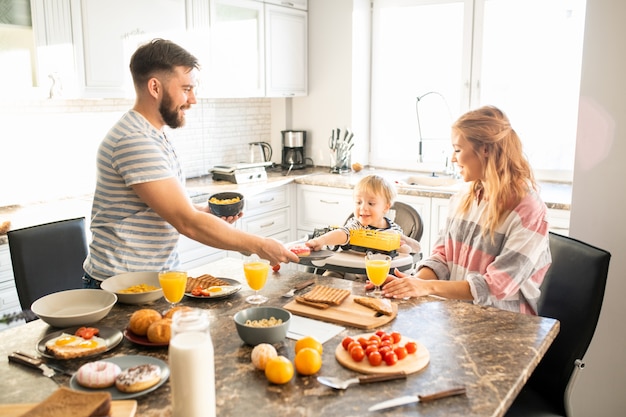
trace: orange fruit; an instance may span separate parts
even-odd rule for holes
[[[261,370],[265,370],[267,362],[270,359],[277,356],[277,352],[273,345],[264,343],[261,343],[253,348],[251,354],[251,358],[252,362],[257,369]]]
[[[301,349],[306,348],[312,348],[318,351],[321,356],[323,352],[323,347],[321,343],[311,336],[306,336],[298,340],[295,345],[295,353],[297,354]]]
[[[321,369],[322,363],[322,357],[318,351],[313,348],[306,347],[299,350],[295,357],[294,361],[296,370],[299,374],[304,375],[311,375],[317,373]]]
[[[283,356],[277,356],[268,360],[266,364],[265,371],[266,378],[271,382],[275,384],[284,384],[290,381],[294,374],[294,369],[293,365],[290,360]]]

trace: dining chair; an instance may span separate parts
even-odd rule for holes
[[[549,232],[552,263],[541,286],[542,292],[538,307],[539,316],[558,319],[560,323],[559,333],[507,413],[506,417],[571,416],[569,409],[569,392],[576,378],[578,371],[584,368],[583,358],[593,336],[601,310],[611,255],[609,252],[573,238]]]
[[[88,252],[85,231],[85,218],[81,217],[33,226],[10,231],[7,234],[15,282],[19,300],[22,310],[29,311],[32,303],[37,299],[51,293],[64,290],[82,288],[83,262],[86,258]]]

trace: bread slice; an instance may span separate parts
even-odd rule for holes
[[[393,315],[393,309],[390,300],[386,299],[382,299],[369,297],[355,297],[354,302],[374,310],[382,314],[389,316]]]
[[[195,278],[191,277],[190,276],[187,280],[185,292],[191,293],[193,289],[199,286],[203,289],[208,288],[212,286],[220,286],[231,285],[225,281],[215,277],[209,274],[205,274]]]
[[[321,309],[326,309],[330,307],[330,305],[325,303],[315,302],[306,300],[304,297],[300,296],[296,296],[295,298],[296,302],[316,308]]]
[[[110,416],[111,410],[111,394],[106,391],[89,392],[77,391],[64,387],[60,387],[56,391],[43,401],[27,412],[19,417],[65,417],[69,416],[100,417],[106,417]]]
[[[311,291],[301,296],[306,300],[312,302],[328,304],[337,306],[341,304],[351,293],[351,291],[346,289],[342,289],[321,285],[316,285]]]

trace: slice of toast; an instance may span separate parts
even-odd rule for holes
[[[316,285],[311,291],[301,296],[306,300],[312,302],[328,304],[337,306],[341,304],[351,293],[351,291],[346,289],[342,289],[321,285]]]
[[[191,277],[190,276],[187,280],[185,292],[191,293],[193,289],[199,286],[203,289],[208,288],[212,286],[222,286],[229,285],[229,283],[225,281],[215,277],[209,274],[205,274],[195,278]]]
[[[382,314],[389,316],[393,315],[393,309],[390,300],[386,299],[382,299],[369,297],[355,297],[354,302],[374,310]]]
[[[20,417],[57,417],[78,416],[92,417],[101,416],[109,416],[111,411],[111,403],[112,397],[110,393],[105,391],[93,392],[85,392],[73,390],[65,387],[60,387],[46,399],[24,414]]]
[[[296,302],[313,307],[319,309],[326,309],[330,307],[330,305],[325,303],[309,301],[305,299],[305,298],[301,296],[296,296],[298,297],[295,297]]]

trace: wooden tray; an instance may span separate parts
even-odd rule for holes
[[[402,346],[408,342],[412,341],[417,343],[418,347],[417,351],[403,359],[398,361],[394,366],[387,366],[384,362],[379,366],[371,366],[366,357],[360,362],[355,362],[351,357],[348,351],[344,349],[340,342],[335,351],[335,356],[338,362],[343,366],[354,371],[367,374],[385,374],[399,372],[403,371],[409,374],[418,372],[425,368],[429,363],[430,357],[429,351],[420,343],[415,340],[402,336],[401,340],[396,346]],[[369,338],[373,333],[350,336],[355,340],[361,337]]]
[[[367,330],[370,329],[378,328],[392,321],[397,315],[398,308],[396,303],[391,301],[393,312],[391,316],[381,315],[374,310],[361,305],[354,302],[355,295],[350,295],[340,306],[332,306],[326,309],[319,309],[299,303],[293,300],[282,307],[294,314],[306,317]]]
[[[118,400],[111,402],[111,417],[134,417],[137,409],[137,400]],[[0,404],[0,414],[4,417],[17,417],[25,413],[38,404],[36,403],[22,403],[18,404]]]

